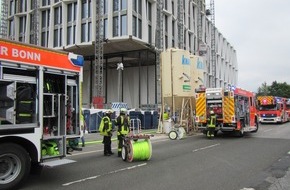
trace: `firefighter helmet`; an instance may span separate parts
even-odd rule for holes
[[[214,113],[214,111],[212,110],[210,110],[210,114],[213,115]]]
[[[127,109],[125,108],[121,108],[120,111],[120,113],[125,114],[127,113]]]
[[[113,110],[109,109],[108,111],[107,109],[105,113],[108,114],[112,114],[113,112]]]

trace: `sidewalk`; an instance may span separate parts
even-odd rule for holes
[[[94,144],[101,144],[103,139],[103,136],[98,132],[94,132],[96,133],[88,133],[84,134],[85,141],[85,145]],[[157,133],[157,129],[145,129],[147,130],[142,130],[142,134],[150,134],[155,136],[151,137],[149,137],[153,139],[161,137],[167,137],[168,135],[164,133]],[[113,132],[112,141],[117,141],[117,131],[115,131]],[[80,143],[80,147],[81,146],[81,142],[80,141],[79,145]]]

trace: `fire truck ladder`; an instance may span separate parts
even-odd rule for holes
[[[3,38],[7,38],[8,37],[7,34],[7,27],[8,23],[7,25],[8,11],[8,7],[7,0],[2,0],[1,3],[1,21],[0,21],[1,23],[0,28],[1,26],[0,30],[1,28],[0,32],[0,36]]]
[[[93,92],[93,97],[92,103],[94,103],[95,97],[98,101],[98,104],[96,105],[97,107],[101,106],[102,108],[103,104],[103,20],[102,16],[103,6],[103,0],[97,0],[96,3],[96,27],[95,46],[95,57],[93,71],[94,69],[93,84],[93,88],[92,86]]]

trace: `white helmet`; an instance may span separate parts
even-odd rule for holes
[[[120,113],[125,114],[127,113],[127,109],[125,108],[121,108],[120,111]]]
[[[214,112],[213,110],[210,110],[210,113],[211,115],[215,113]]]

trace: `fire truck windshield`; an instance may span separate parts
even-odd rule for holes
[[[279,109],[279,105],[261,105],[259,108],[259,110],[263,111],[272,110],[274,111]]]

